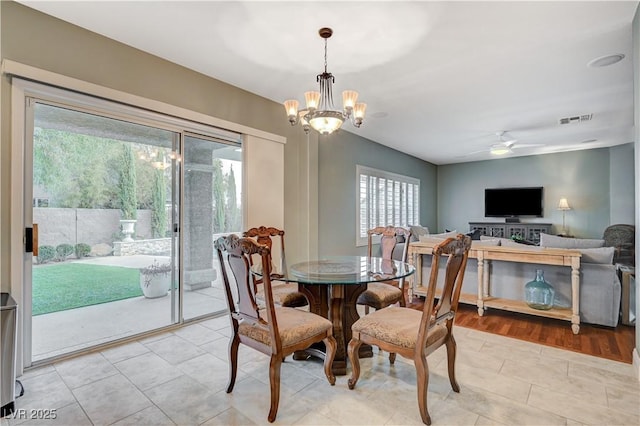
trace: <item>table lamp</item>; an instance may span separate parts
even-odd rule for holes
[[[565,224],[565,215],[566,211],[571,210],[571,208],[568,203],[567,198],[564,198],[564,197],[559,200],[558,209],[562,211],[563,222],[561,235],[565,235],[567,234]]]

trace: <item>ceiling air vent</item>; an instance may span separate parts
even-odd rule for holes
[[[592,120],[593,114],[586,114],[584,115],[580,115],[569,117],[559,119],[559,123],[560,125],[571,124],[579,123]]]

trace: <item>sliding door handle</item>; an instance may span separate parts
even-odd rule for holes
[[[38,256],[38,225],[33,223],[32,227],[25,228],[25,252],[32,252],[34,256]]]

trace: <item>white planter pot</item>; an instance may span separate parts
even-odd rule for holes
[[[122,232],[125,236],[123,240],[125,242],[130,242],[134,241],[132,237],[131,236],[135,231],[135,225],[137,221],[138,220],[120,220],[120,223],[122,228]]]
[[[141,274],[140,275],[140,286],[145,297],[148,298],[156,298],[166,296],[170,288],[170,273],[162,273],[150,275]]]

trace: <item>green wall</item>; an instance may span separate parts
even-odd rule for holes
[[[559,232],[562,225],[562,212],[557,210],[558,201],[562,197],[567,197],[572,210],[566,212],[566,222],[569,233],[584,238],[601,238],[604,230],[611,222],[610,195],[610,181],[612,173],[609,148],[594,149],[570,152],[447,165],[438,167],[438,227],[467,232],[469,221],[501,221],[505,219],[484,217],[484,188],[540,186],[544,187],[544,218],[523,218],[522,222],[552,223],[555,227],[555,231]],[[625,162],[626,170],[619,167],[614,174],[633,176],[633,165]],[[627,200],[633,200],[633,179],[627,182],[631,188],[626,190]],[[625,218],[633,214],[633,208],[629,208],[625,213]]]
[[[366,247],[356,247],[356,203],[357,197],[356,164],[383,170],[420,179],[420,203],[421,225],[429,227],[431,231],[436,229],[436,166],[345,131],[333,135],[319,137],[318,162],[319,171],[318,175],[319,189],[318,205],[319,227],[319,253],[340,255],[355,254],[366,254]]]
[[[634,142],[610,148],[610,224],[635,224],[635,177],[634,154]]]

